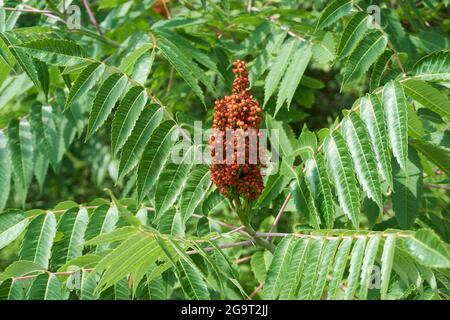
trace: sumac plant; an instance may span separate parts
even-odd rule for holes
[[[447,299],[449,295],[449,188],[450,157],[449,122],[450,54],[448,1],[380,1],[376,6],[368,1],[241,1],[103,0],[89,1],[29,0],[25,2],[0,1],[0,299]],[[217,147],[231,153],[227,163],[217,160]],[[243,133],[229,139],[227,129]],[[258,156],[251,162],[255,142]]]

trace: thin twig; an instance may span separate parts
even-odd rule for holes
[[[389,40],[389,38],[386,32],[381,27],[377,29],[386,37],[387,41],[388,40],[387,44],[389,48],[393,51],[395,59],[396,59],[397,63],[403,74],[405,74],[406,73],[403,65],[399,57],[398,53],[394,48],[392,44]],[[356,3],[355,2],[355,6],[359,11],[364,12],[365,12],[362,7],[361,7]]]
[[[169,80],[167,86],[167,88],[165,94],[166,98],[168,96],[172,88],[174,76],[174,69],[175,68],[171,67],[169,76]]]
[[[24,7],[28,9],[20,9],[23,10],[30,10],[26,12],[41,14],[48,17],[56,20],[61,22],[65,24],[67,24],[65,20],[56,13],[52,12],[53,11],[43,10],[37,9],[31,6],[24,4]]]
[[[240,264],[248,261],[251,260],[252,256],[253,255],[248,255],[250,256],[246,256],[235,260],[234,263],[236,264]]]
[[[233,243],[219,245],[215,247],[209,247],[201,249],[204,251],[213,251],[219,249],[217,248],[224,249],[238,247],[246,246],[254,244],[255,243],[251,240],[244,240],[246,241],[242,241]],[[76,271],[54,272],[47,272],[48,274],[56,276],[69,276],[78,271],[79,270],[74,270]],[[16,281],[17,280],[23,280],[35,278],[40,274],[33,274],[35,275],[30,275],[18,277],[16,277],[12,278]],[[191,251],[186,251],[186,254],[189,255],[197,254],[200,252],[197,250],[189,250]],[[96,269],[92,268],[90,269],[83,269],[84,272],[92,272]],[[131,276],[130,279],[132,279]]]
[[[428,184],[424,184],[424,187],[428,188],[441,189],[446,190],[450,190],[450,186],[446,185],[442,185]]]
[[[332,240],[350,238],[358,239],[361,238],[370,238],[376,236],[386,237],[393,234],[400,238],[406,238],[414,235],[411,233],[404,233],[399,231],[394,233],[392,232],[381,232],[363,233],[359,234],[357,233],[353,234],[341,235],[331,235],[319,234],[297,233],[292,233],[270,232],[257,232],[252,236],[256,239],[264,237],[284,237],[293,236],[299,238],[324,239],[328,240]]]
[[[56,272],[46,272],[50,275],[59,276],[69,276],[78,271],[80,270],[76,270],[74,271]],[[14,280],[21,280],[32,279],[38,276],[38,275],[34,274],[36,275],[30,275],[18,277],[13,277]],[[92,272],[96,269],[90,268],[88,269],[83,269],[84,272]]]
[[[284,213],[286,207],[291,197],[291,193],[289,193],[285,199],[274,221],[270,229],[270,233],[274,231],[282,217]],[[271,239],[272,239],[270,235],[267,239],[267,241],[269,241],[270,243]]]
[[[217,250],[217,248],[223,249],[230,248],[238,247],[247,246],[254,244],[254,241],[252,240],[243,240],[245,241],[241,241],[232,243],[224,244],[213,247],[208,247],[201,249],[204,251],[212,251]],[[185,253],[189,255],[195,254],[197,254],[200,252],[197,250],[190,250]]]
[[[2,10],[10,11],[23,12],[29,13],[46,14],[53,14],[53,12],[48,10],[44,10],[34,9],[19,8],[3,7]]]
[[[277,23],[277,18],[273,16],[269,16],[271,17],[266,17],[266,21],[267,20],[273,23],[282,30],[284,31],[289,35],[293,37],[298,39],[298,40],[307,42],[308,40],[301,36],[297,34],[292,31],[287,27],[282,25],[278,22]]]

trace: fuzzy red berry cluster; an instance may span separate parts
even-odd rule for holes
[[[249,161],[251,152],[255,152],[255,148],[249,148],[249,141],[254,143],[259,135],[259,128],[262,118],[261,107],[250,92],[248,76],[245,61],[237,60],[233,64],[235,77],[232,94],[215,101],[213,127],[215,133],[210,138],[209,143],[212,157],[211,178],[213,182],[225,196],[230,197],[237,195],[252,200],[256,199],[261,193],[263,188],[263,183],[260,171],[261,165],[259,158],[254,161]],[[216,157],[218,150],[222,151],[225,158],[227,153],[231,156],[231,160],[218,161]],[[235,133],[230,140],[229,132]],[[257,147],[256,152],[260,152]]]

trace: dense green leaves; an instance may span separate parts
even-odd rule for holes
[[[45,142],[45,148],[50,160],[50,162],[54,168],[57,168],[58,164],[60,160],[60,150],[61,148],[59,140],[58,129],[56,126],[54,119],[53,109],[50,105],[42,106],[40,114],[42,121],[42,131]]]
[[[293,197],[296,208],[302,217],[304,217],[308,224],[314,228],[319,228],[321,222],[319,214],[316,205],[313,192],[310,187],[305,180],[305,176],[300,174],[295,173],[296,179],[290,183],[290,191]]]
[[[11,53],[14,58],[23,70],[36,86],[44,88],[39,78],[39,73],[36,67],[36,62],[26,53],[24,48],[14,46],[21,44],[21,42],[14,33],[8,32],[4,32],[0,34],[0,36],[7,46]],[[7,63],[9,60],[5,54],[2,55]]]
[[[70,209],[64,213],[58,222],[57,231],[63,235],[63,238],[59,241],[55,243],[52,249],[52,253],[51,262],[53,266],[60,266],[81,255],[82,253],[84,242],[84,236],[88,222],[88,214],[86,208],[79,208],[75,207],[75,208]]]
[[[209,300],[210,298],[207,288],[206,284],[202,278],[201,272],[195,267],[191,261],[190,263],[185,260],[180,260],[179,264],[180,268],[179,272],[180,274],[180,281],[182,285],[183,291],[186,297],[195,300]]]
[[[441,12],[442,4],[428,3],[417,7],[383,5],[383,30],[370,24],[372,7],[341,0],[299,6],[292,1],[253,1],[246,12],[238,0],[170,5],[170,19],[148,12],[147,4],[134,1],[111,3],[92,6],[101,31],[88,24],[80,29],[69,28],[40,19],[29,19],[19,11],[0,10],[0,256],[0,299],[239,299],[243,298],[306,299],[447,299],[449,262],[446,183],[450,165],[448,137],[449,42],[431,11]],[[229,94],[230,106],[241,99],[233,86],[233,59],[246,60],[253,99],[264,103],[261,127],[268,130],[269,165],[262,166],[264,190],[254,202],[222,192],[212,184],[208,165],[191,156],[191,151],[208,152],[204,130],[218,123],[214,100]],[[60,11],[50,0],[44,10]],[[54,206],[61,196],[81,202],[66,201]],[[237,169],[238,180],[249,173]],[[22,205],[24,210],[1,210]],[[205,121],[200,131],[197,120]],[[110,200],[99,199],[109,193]]]
[[[312,241],[309,239],[297,239],[295,245],[293,249],[292,256],[287,272],[287,276],[286,280],[281,288],[280,299],[287,299],[291,300],[296,298],[298,287],[303,274],[303,269],[305,266],[305,258],[308,253]]]
[[[208,167],[201,165],[196,166],[198,167],[194,167],[186,181],[186,185],[181,195],[180,203],[181,215],[183,222],[186,222],[192,215],[202,199],[205,195],[207,190],[211,184],[210,175]]]
[[[198,83],[198,79],[202,79],[204,75],[200,73],[200,70],[193,68],[192,63],[176,45],[165,38],[161,37],[158,42],[158,46],[168,60],[174,67],[188,84],[196,95],[198,96],[203,104],[205,104],[205,100],[203,92],[201,88]]]
[[[358,285],[359,279],[359,274],[360,274],[364,256],[364,252],[366,243],[365,237],[357,239],[352,249],[350,260],[348,280],[347,287],[344,295],[344,299],[348,300],[352,299],[356,291]]]
[[[153,132],[162,120],[162,110],[154,108],[145,108],[142,112],[124,146],[120,156],[119,172],[121,177],[129,173],[138,163]]]
[[[131,270],[136,271],[143,266],[150,267],[162,254],[162,249],[151,236],[136,231],[133,235],[124,241],[107,255],[96,265],[95,269],[98,273],[104,271],[97,288],[100,289],[105,289],[113,285],[126,276]]]
[[[389,77],[390,76],[385,74],[390,62],[393,55],[393,52],[389,50],[385,50],[383,53],[377,60],[373,66],[370,78],[370,91],[372,92],[380,86],[382,82],[385,78],[383,77],[385,76]]]
[[[7,139],[4,133],[0,130],[0,164],[1,162],[0,171],[0,212],[4,208],[8,199],[10,191],[11,179],[12,171],[11,166],[11,162],[8,148]]]
[[[153,46],[152,44],[143,44],[143,45],[137,48],[125,57],[124,58],[121,63],[119,67],[119,70],[126,74],[130,74],[132,72],[133,68],[137,62],[144,54],[150,50]]]
[[[88,225],[86,231],[85,236],[85,240],[89,240],[98,236],[102,234],[107,233],[113,231],[119,219],[119,212],[116,206],[113,206],[105,204],[100,206],[95,209],[90,217]]]
[[[19,260],[9,265],[2,273],[0,279],[14,278],[18,278],[24,276],[38,275],[44,272],[46,270],[39,265],[33,262],[25,260]]]
[[[333,266],[331,282],[330,281],[329,288],[327,298],[330,299],[335,299],[338,289],[338,288],[343,276],[347,262],[352,242],[350,238],[345,238],[340,244],[335,256]]]
[[[251,268],[255,276],[259,283],[264,283],[267,273],[267,271],[270,267],[270,265],[272,257],[271,253],[267,251],[257,251],[252,257],[250,261]]]
[[[382,95],[383,103],[387,125],[389,139],[393,154],[398,163],[403,170],[406,170],[407,154],[407,116],[405,96],[402,88],[398,82],[390,82],[384,86]]]
[[[382,265],[381,270],[381,284],[380,291],[381,299],[385,299],[389,284],[389,279],[391,274],[394,257],[395,250],[396,234],[389,234],[386,238],[384,244],[381,260]]]
[[[105,68],[104,64],[95,62],[90,64],[83,69],[75,81],[68,95],[65,107],[65,109],[71,108],[72,104],[86,94],[96,83],[100,78]]]
[[[22,300],[23,298],[23,288],[21,285],[20,281],[11,278],[4,281],[0,284],[0,300]]]
[[[278,86],[283,75],[287,68],[293,54],[298,45],[298,41],[294,39],[288,39],[282,46],[279,54],[273,64],[267,76],[265,81],[264,92],[264,106],[268,102],[270,98],[275,91]],[[281,101],[284,102],[284,99]]]
[[[339,243],[339,239],[332,239],[334,240],[327,241],[324,246],[323,249],[320,264],[319,262],[316,280],[316,284],[314,286],[314,291],[311,297],[313,299],[318,300],[322,298],[324,289],[327,281],[327,278],[332,267],[333,260],[337,247]]]
[[[44,273],[38,276],[33,282],[27,294],[27,298],[30,300],[62,300],[61,289],[61,284],[56,275]]]
[[[281,241],[276,250],[269,269],[267,273],[267,277],[265,282],[264,295],[265,299],[276,299],[280,293],[284,279],[286,279],[289,264],[292,258],[293,250],[295,246],[295,237],[286,237]]]
[[[426,141],[414,139],[410,139],[410,143],[416,150],[420,152],[424,155],[431,161],[436,164],[439,168],[448,174],[450,173],[450,156],[447,150]]]
[[[311,57],[311,50],[310,45],[303,42],[297,41],[295,52],[292,56],[292,58],[282,81],[281,80],[280,89],[277,99],[277,104],[275,112],[275,115],[281,107],[286,100],[288,109],[292,100],[292,99],[304,72],[308,64]]]
[[[376,235],[371,237],[368,242],[365,250],[363,262],[362,267],[360,283],[359,298],[362,299],[366,299],[368,290],[375,261],[380,241],[380,235]]]
[[[318,63],[322,64],[326,64],[335,59],[335,45],[333,35],[331,32],[326,32],[324,36],[316,43],[312,47],[312,54],[314,58]]]
[[[416,79],[424,80],[429,81],[446,81],[450,80],[450,51],[442,51],[434,52],[424,57],[418,61],[413,67],[411,73]]]
[[[306,257],[305,265],[303,271],[302,279],[297,297],[299,299],[311,299],[314,291],[313,291],[317,281],[319,266],[321,263],[322,252],[324,248],[325,242],[323,239],[317,239],[311,243],[311,248],[310,248]]]
[[[324,223],[326,228],[332,228],[334,223],[334,205],[331,186],[327,172],[326,165],[323,156],[317,153],[316,158],[307,160],[305,164],[305,176],[309,184],[310,189],[315,199],[316,205],[321,215],[321,219]]]
[[[345,28],[341,38],[337,52],[337,54],[341,59],[349,55],[367,30],[368,22],[367,15],[363,12],[358,12],[352,16]]]
[[[267,271],[266,283],[264,291],[264,297],[270,297],[284,299],[320,299],[326,297],[330,299],[368,299],[368,288],[381,290],[381,294],[385,297],[388,287],[384,287],[389,283],[395,259],[412,259],[404,256],[404,251],[399,252],[395,251],[396,238],[395,234],[389,234],[374,233],[372,234],[348,235],[344,234],[340,237],[315,236],[302,238],[288,237],[282,239],[278,245],[270,266]],[[409,281],[414,278],[413,273],[405,275],[405,281]],[[405,239],[405,244],[416,237],[409,236]],[[261,254],[258,259],[260,264],[265,263]],[[381,262],[381,271],[375,272],[379,267]],[[444,249],[441,254],[448,254]],[[380,249],[382,243],[384,248]],[[374,278],[377,282],[373,283]]]
[[[181,191],[188,176],[191,165],[188,163],[174,164],[176,163],[169,163],[164,169],[161,175],[156,188],[155,201],[157,215],[161,215],[171,207],[176,200]]]
[[[274,32],[269,35],[266,45],[261,54],[258,55],[254,61],[252,68],[249,71],[249,79],[252,87],[257,79],[258,80],[261,75],[266,71],[269,66],[269,63],[272,57],[276,53],[278,53],[279,49],[283,42],[286,36],[286,32],[282,30],[274,30]]]
[[[183,223],[180,211],[174,208],[172,208],[167,210],[161,215],[158,218],[157,225],[159,233],[160,232],[163,234],[168,234],[168,235],[184,237],[185,235],[185,224]]]

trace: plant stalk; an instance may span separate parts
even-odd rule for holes
[[[238,196],[236,194],[234,197],[236,212],[241,222],[246,228],[246,230],[256,244],[272,253],[275,251],[275,246],[270,242],[264,239],[259,237],[255,237],[257,233],[251,225],[250,221],[251,207],[251,203],[246,198],[242,204]]]

